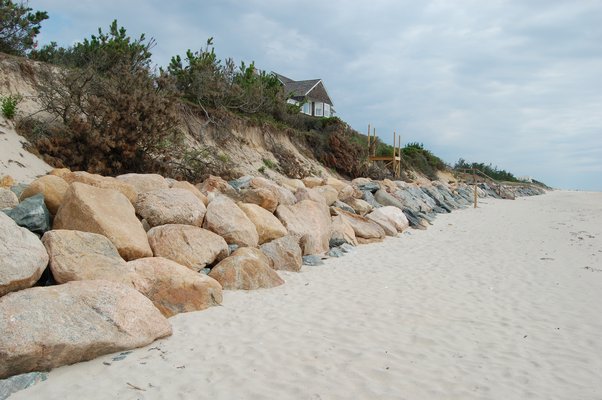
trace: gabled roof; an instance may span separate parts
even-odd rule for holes
[[[323,101],[331,105],[334,104],[327,93],[325,88],[321,79],[316,79],[296,81],[274,72],[276,76],[283,85],[285,92],[293,98],[303,98],[308,97]],[[318,89],[312,97],[311,92],[318,87]]]

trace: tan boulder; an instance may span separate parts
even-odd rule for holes
[[[222,195],[218,195],[208,205],[203,226],[204,228],[216,233],[224,238],[228,244],[236,244],[242,247],[248,246],[251,247],[257,247],[259,239],[255,226],[243,211],[229,198]]]
[[[239,248],[229,257],[225,259],[211,269],[209,276],[215,279],[222,285],[223,289],[232,290],[252,290],[262,288],[270,288],[278,286],[285,283],[270,266],[269,259],[259,249],[253,248]]]
[[[48,263],[48,255],[43,245],[36,235],[28,230],[17,225],[12,219],[2,212],[0,212],[0,297],[8,293],[30,287],[38,281],[46,267]],[[0,333],[4,330],[0,324]]]
[[[166,318],[180,313],[202,310],[222,303],[222,287],[216,280],[206,275],[198,273],[182,265],[168,259],[159,257],[151,257],[149,258],[141,258],[127,263],[130,268],[144,280],[144,284],[136,287],[140,292],[150,299]]]
[[[290,234],[299,238],[304,255],[319,254],[326,253],[329,249],[329,241],[331,234],[331,221],[329,208],[325,204],[309,200],[304,200],[292,206],[280,205],[276,211],[276,215],[287,229]]]
[[[166,189],[170,187],[168,183],[164,177],[160,175],[156,174],[147,174],[130,173],[126,174],[120,175],[115,178],[130,185],[135,188],[138,194],[148,192],[153,190]]]
[[[125,182],[119,180],[113,177],[107,177],[82,171],[78,171],[74,172],[70,172],[61,177],[68,183],[72,183],[77,182],[82,183],[99,188],[116,190],[121,193],[133,204],[134,204],[137,198],[137,190],[131,185]]]
[[[134,287],[139,280],[119,254],[117,249],[109,239],[102,235],[94,233],[71,230],[54,230],[45,233],[42,239],[50,258],[49,266],[55,280],[59,283],[65,283],[70,281],[89,280],[96,280],[101,279],[124,284]]]
[[[278,219],[270,212],[255,204],[237,203],[238,207],[242,210],[255,226],[259,239],[258,244],[262,244],[284,236],[287,234],[287,230]]]
[[[311,188],[301,188],[296,190],[295,196],[298,202],[305,200],[309,200],[317,202],[327,204],[326,200],[322,194]]]
[[[312,188],[320,186],[324,184],[324,179],[319,177],[311,176],[310,177],[306,177],[302,179],[303,182],[306,188]]]
[[[348,198],[361,198],[362,196],[362,192],[350,185],[345,185],[338,193],[338,199],[340,200],[344,200]]]
[[[171,224],[185,224],[198,226],[202,226],[203,220],[206,212],[206,208],[202,201],[189,191],[185,189],[179,189],[163,189],[153,190],[139,194],[135,206],[136,213],[141,217],[146,220],[151,227],[160,225]]]
[[[71,170],[68,168],[54,168],[56,169],[52,169],[48,174],[48,175],[52,175],[60,177],[64,179],[65,179],[66,176],[71,173]]]
[[[3,209],[11,209],[15,207],[19,204],[19,200],[15,193],[14,193],[9,189],[0,187],[0,210]]]
[[[324,199],[327,205],[329,206],[331,205],[338,200],[338,192],[334,187],[327,185],[322,185],[324,186],[319,186],[309,190],[319,193]]]
[[[282,177],[279,181],[279,182],[282,186],[286,186],[287,188],[293,192],[300,188],[305,188],[305,186],[302,180],[300,179],[296,179],[284,177]]]
[[[190,183],[186,181],[175,181],[170,187],[174,189],[184,189],[189,191],[199,199],[206,207],[208,204],[208,199],[200,190]]]
[[[221,260],[228,256],[229,252],[227,243],[222,237],[210,231],[191,225],[173,225],[171,224],[154,227],[148,231],[148,240],[155,257],[163,257],[169,259],[187,267],[197,272],[209,265]]]
[[[273,213],[276,209],[278,205],[278,198],[272,191],[265,188],[256,188],[252,189],[245,189],[241,191],[241,198],[244,203],[249,203],[256,204],[265,209]]]
[[[343,243],[347,243],[357,247],[358,244],[353,227],[342,216],[338,215],[336,216],[332,216],[332,232],[330,240],[330,245],[334,247],[342,245]]]
[[[120,254],[124,259],[129,260],[144,257],[152,256],[152,252],[148,243],[145,230],[136,216],[134,208],[127,198],[121,193],[115,190],[100,188],[76,182],[71,184],[57,213],[53,225],[53,229],[65,229],[96,233],[106,236],[117,248]]]
[[[359,239],[370,239],[381,240],[386,236],[385,232],[381,226],[375,222],[365,217],[347,212],[338,208],[333,208],[337,215],[342,216],[344,220],[350,224],[354,231],[358,243],[366,242]]]
[[[370,220],[378,224],[385,232],[386,236],[396,236],[398,232],[394,224],[390,221],[388,217],[382,213],[378,211],[378,207],[377,209],[366,215],[365,217]]]
[[[170,323],[147,298],[134,289],[124,285],[106,281],[105,280],[71,282],[61,285],[26,289],[0,298],[0,326],[2,330],[0,337],[0,379],[13,375],[34,371],[47,370],[60,366],[91,359],[102,355],[144,346],[159,338],[168,336],[172,333]]]
[[[357,186],[369,184],[373,182],[370,178],[359,177],[352,180],[351,184],[355,186]]]
[[[297,239],[295,237],[288,235],[264,244],[260,248],[269,260],[272,268],[276,270],[283,270],[297,272],[300,270],[303,262],[302,257],[302,251]]]
[[[330,186],[334,188],[339,192],[345,188],[346,186],[350,186],[350,185],[336,178],[330,177],[329,177],[324,180],[324,184]]]
[[[363,216],[372,211],[373,207],[368,202],[364,200],[351,197],[352,198],[346,198],[343,202],[350,206],[352,208],[353,208],[356,213]]]
[[[46,206],[52,215],[56,214],[70,185],[63,178],[53,175],[45,175],[33,181],[22,193],[20,197],[21,201],[40,193],[44,195],[44,201]]]
[[[291,205],[296,203],[297,201],[293,193],[289,190],[285,188],[280,186],[272,181],[265,178],[259,177],[254,177],[250,182],[251,188],[264,188],[270,190],[277,198],[279,204],[287,205]]]
[[[406,216],[401,209],[393,206],[384,206],[374,210],[371,214],[374,215],[381,215],[388,219],[398,232],[401,232],[408,228],[409,228],[409,222]]]
[[[222,194],[232,198],[235,198],[237,195],[236,190],[226,181],[220,177],[210,175],[206,180],[195,186],[206,196],[210,193]]]

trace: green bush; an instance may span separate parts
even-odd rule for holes
[[[26,6],[26,2],[13,3],[11,0],[0,0],[0,52],[22,56],[26,54],[36,46],[35,38],[40,32],[41,22],[48,18],[48,14],[43,11],[34,11]]]
[[[3,116],[7,119],[11,120],[15,117],[18,105],[22,98],[20,95],[9,95],[0,97],[0,108]]]

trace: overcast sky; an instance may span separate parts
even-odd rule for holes
[[[171,56],[202,48],[208,37],[213,37],[217,56],[246,62],[255,61],[257,67],[275,71],[297,80],[322,78],[340,117],[360,132],[366,133],[368,122],[375,126],[381,139],[391,143],[394,129],[401,134],[404,143],[418,141],[452,165],[461,157],[469,161],[489,162],[518,176],[532,176],[554,187],[602,191],[602,0],[507,0],[406,1],[396,0],[348,1],[225,0],[203,1],[30,0],[30,7],[47,11],[50,17],[43,25],[40,44],[55,41],[62,45],[68,45],[106,27],[115,19],[134,36],[144,33],[158,42],[152,53],[154,62],[165,67]]]

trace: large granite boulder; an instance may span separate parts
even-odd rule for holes
[[[374,210],[368,215],[372,215],[372,220],[386,218],[395,228],[397,232],[401,232],[409,227],[409,222],[406,216],[403,211],[396,207],[390,206],[385,206]]]
[[[137,285],[136,289],[149,298],[165,317],[170,317],[179,313],[202,310],[212,306],[222,304],[222,287],[216,280],[204,274],[198,273],[182,265],[168,259],[159,257],[151,257],[149,258],[142,258],[126,263],[143,281],[143,285]]]
[[[69,184],[76,182],[82,183],[99,188],[115,190],[122,194],[133,204],[135,203],[138,193],[136,189],[131,185],[113,177],[107,177],[82,171],[78,171],[74,172],[69,172],[61,176]]]
[[[305,200],[309,200],[317,202],[327,204],[326,199],[317,191],[312,188],[300,188],[295,191],[295,196],[298,202]]]
[[[269,260],[272,268],[276,270],[283,270],[297,272],[301,269],[302,263],[302,251],[297,239],[292,236],[288,235],[272,241],[268,243],[263,244],[260,248]]]
[[[133,286],[140,285],[141,281],[127,266],[126,262],[122,259],[113,243],[109,239],[102,235],[94,233],[70,230],[55,230],[47,232],[43,237],[42,241],[48,253],[50,260],[49,265],[56,283],[65,283],[70,281],[89,280],[106,280]]]
[[[264,188],[271,191],[278,199],[279,204],[287,205],[291,205],[296,203],[297,201],[294,195],[290,190],[280,186],[272,181],[265,178],[259,177],[254,177],[250,183],[251,188]]]
[[[385,232],[381,226],[368,218],[353,214],[337,208],[332,209],[337,215],[341,216],[353,229],[359,244],[382,240],[386,236]]]
[[[259,237],[255,226],[243,211],[229,198],[222,195],[217,195],[208,205],[203,226],[204,228],[216,233],[224,238],[228,244],[236,244],[242,247],[258,247]]]
[[[378,224],[384,231],[387,236],[396,236],[398,232],[394,224],[390,221],[388,217],[377,210],[381,210],[379,208],[366,215],[365,217],[370,220]]]
[[[320,186],[324,184],[324,179],[319,177],[311,176],[302,179],[304,186],[308,188],[312,188]]]
[[[351,197],[353,198],[346,198],[346,199],[342,201],[352,208],[355,212],[355,213],[363,216],[372,211],[374,207],[371,206],[367,201],[360,199],[355,198]]]
[[[145,219],[151,227],[168,224],[185,224],[198,226],[202,226],[203,220],[206,212],[206,208],[202,201],[190,191],[185,189],[159,189],[145,192],[139,194],[135,206],[136,213],[141,217]]]
[[[328,185],[322,185],[324,186],[319,186],[308,190],[313,191],[314,191],[320,194],[324,199],[325,203],[329,206],[331,205],[338,200],[338,196],[339,192],[333,187]]]
[[[346,243],[354,246],[358,245],[354,230],[350,223],[343,217],[340,215],[332,216],[332,232],[329,244],[331,248],[340,246]]]
[[[69,185],[64,179],[54,175],[45,175],[35,180],[21,193],[20,200],[22,201],[37,194],[42,194],[46,206],[52,215],[55,215],[63,201],[64,196],[68,189]]]
[[[171,325],[149,299],[134,289],[124,285],[99,280],[97,281],[78,281],[56,286],[32,288],[13,293],[0,298],[0,326],[2,330],[0,337],[0,379],[13,375],[38,370],[47,370],[60,366],[90,359],[106,354],[144,346],[157,339],[171,334]]]
[[[374,196],[376,201],[380,204],[384,206],[393,206],[403,210],[404,206],[403,202],[393,195],[382,189],[381,189],[376,192]]]
[[[211,193],[218,194],[222,194],[232,198],[235,198],[237,195],[236,190],[226,181],[220,177],[210,175],[206,180],[196,186],[203,194],[207,196]]]
[[[168,183],[164,177],[160,175],[156,174],[148,174],[128,173],[116,177],[117,179],[130,185],[137,191],[138,195],[147,192],[155,190],[163,189],[167,189],[170,187]]]
[[[3,210],[8,216],[14,220],[16,224],[29,230],[39,235],[43,235],[46,231],[50,230],[50,213],[45,204],[43,194],[40,193],[26,199],[21,202],[14,208],[7,210]]]
[[[238,203],[238,207],[242,210],[255,226],[259,239],[258,243],[262,244],[284,236],[287,234],[287,230],[278,219],[270,212],[255,204]]]
[[[252,189],[245,189],[241,191],[241,198],[244,203],[256,204],[272,213],[275,211],[278,205],[278,198],[272,191],[265,188],[256,188]]]
[[[207,266],[228,256],[229,252],[227,243],[222,237],[212,232],[202,228],[190,225],[177,225],[172,224],[154,227],[148,231],[148,240],[155,257],[163,257],[176,262],[198,272]]]
[[[223,289],[232,290],[251,290],[263,288],[270,288],[278,286],[285,283],[270,266],[269,259],[263,254],[261,250],[254,248],[240,248],[234,252],[231,256],[223,260],[210,270],[209,276],[215,279],[222,285]]]
[[[152,251],[149,245],[145,231],[141,223],[136,216],[134,208],[130,202],[122,193],[115,190],[100,188],[76,182],[71,185],[66,194],[62,205],[59,209],[55,218],[53,228],[58,229],[78,230],[86,232],[98,233],[107,237],[116,247],[123,258],[127,260],[152,256]]]
[[[46,267],[48,263],[48,255],[44,246],[36,235],[24,228],[18,226],[10,217],[0,212],[0,297],[10,292],[24,289],[30,287],[38,281]]]
[[[309,200],[304,200],[292,206],[280,205],[276,211],[276,215],[287,229],[290,234],[299,238],[303,251],[303,255],[317,254],[321,254],[329,251],[329,241],[331,234],[331,222],[329,209],[325,204]]]
[[[206,206],[208,205],[208,198],[196,187],[190,183],[186,181],[175,181],[171,186],[172,189],[184,189],[189,191],[194,195]]]
[[[19,204],[19,200],[17,196],[14,192],[9,189],[4,188],[0,188],[0,210],[5,209],[10,209],[18,205]]]

